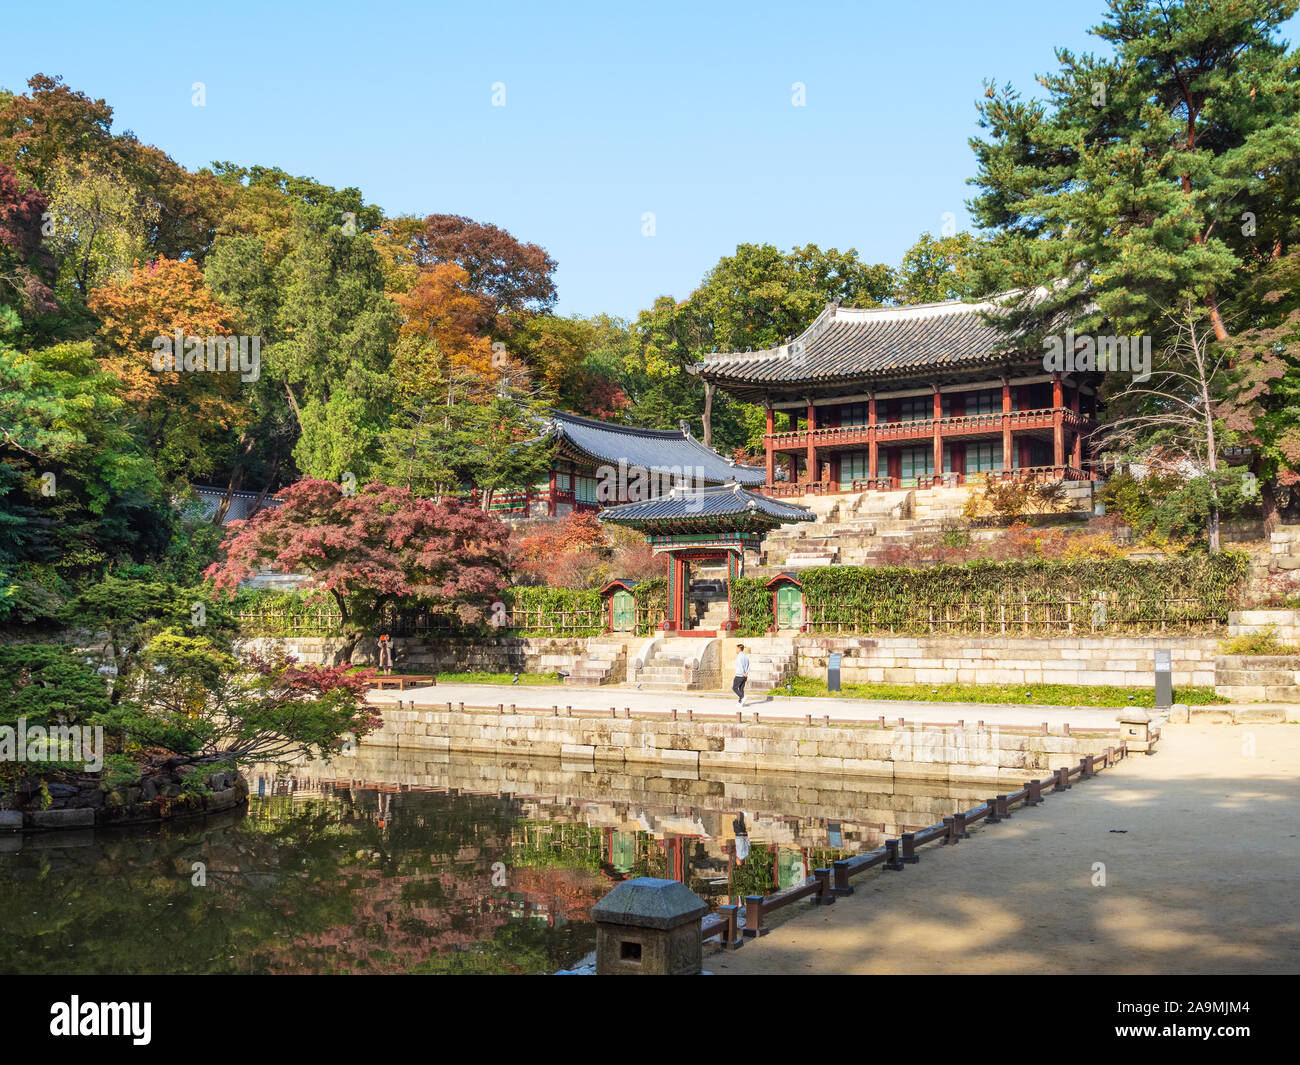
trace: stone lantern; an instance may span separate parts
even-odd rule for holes
[[[1160,729],[1152,725],[1152,717],[1146,710],[1137,707],[1126,708],[1118,715],[1121,737],[1126,744],[1129,753],[1152,753],[1160,735]]]
[[[592,908],[591,915],[597,926],[596,969],[598,975],[692,975],[701,973],[702,959],[701,919],[708,911],[708,905],[681,882],[655,878],[636,878],[622,882]]]

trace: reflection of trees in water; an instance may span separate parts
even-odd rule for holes
[[[510,800],[479,796],[393,795],[343,790],[311,796],[272,795],[253,803],[247,816],[160,829],[101,833],[91,846],[31,849],[0,858],[0,902],[7,948],[0,969],[16,972],[444,971],[459,968],[500,971],[546,971],[569,964],[595,945],[585,914],[608,887],[604,880],[583,870],[508,870],[505,887],[492,885],[492,863],[507,860],[518,809]],[[206,864],[206,887],[191,885],[195,861]]]

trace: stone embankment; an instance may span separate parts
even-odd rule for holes
[[[383,709],[384,726],[364,738],[363,743],[421,750],[516,755],[524,759],[549,758],[604,763],[692,772],[715,768],[798,773],[845,774],[902,779],[1023,783],[1026,777],[1058,768],[1117,744],[1118,730],[1053,735],[994,727],[978,728],[932,725],[872,727],[819,724],[764,724],[644,718],[571,717],[534,711],[414,709],[400,703]]]
[[[186,770],[197,771],[194,767],[182,767],[176,771],[146,779],[141,783],[105,791],[94,784],[83,788],[53,783],[48,785],[50,800],[45,808],[0,810],[0,830],[35,831],[68,828],[90,828],[118,825],[155,823],[201,816],[235,808],[247,802],[249,789],[245,778],[237,771],[215,771],[206,778],[202,792],[186,793],[183,786]]]

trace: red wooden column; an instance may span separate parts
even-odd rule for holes
[[[868,474],[870,479],[875,480],[878,476],[878,443],[876,434],[877,416],[877,407],[874,389],[869,395],[868,412],[868,451],[869,465]]]
[[[548,517],[554,517],[556,513],[556,498],[557,475],[553,464],[549,473],[549,479],[548,502],[547,511]]]
[[[770,404],[766,408],[765,464],[766,472],[766,482],[769,486],[775,484],[775,458],[772,437],[774,433],[774,411]]]
[[[1073,468],[1081,470],[1083,465],[1082,454],[1082,443],[1083,433],[1081,427],[1077,427],[1072,441],[1071,458],[1071,464]],[[1069,409],[1078,416],[1081,408],[1081,397],[1079,387],[1077,383],[1071,390],[1069,398]]]
[[[1061,371],[1054,371],[1052,380],[1053,434],[1054,442],[1054,454],[1053,465],[1058,467],[1063,466],[1065,461],[1063,427],[1063,397],[1061,375]]]
[[[817,427],[817,412],[810,396],[808,398],[806,412],[806,438],[805,477],[808,482],[815,482],[818,478],[818,467],[817,448],[815,444],[813,434]]]
[[[935,381],[933,388],[933,472],[936,477],[941,477],[943,472],[943,442],[941,433],[942,405],[942,398],[939,384]]]
[[[1009,376],[1002,376],[1002,434],[1003,468],[1004,472],[1010,471],[1013,467],[1011,422],[1012,400]]]
[[[807,408],[806,457],[806,478],[809,483],[817,480],[818,473],[817,466],[817,451],[814,441],[813,434],[816,427],[816,409],[810,396],[808,397]]]
[[[738,556],[735,552],[727,551],[726,556],[728,567],[727,587],[728,603],[728,618],[722,627],[726,631],[731,632],[737,628],[736,618],[732,598],[732,582],[741,575],[741,571],[743,564],[743,554]]]

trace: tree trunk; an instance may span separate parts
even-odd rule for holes
[[[226,491],[213,516],[211,524],[219,526],[223,524],[227,515],[235,493],[242,488],[245,460],[253,445],[253,441],[250,433],[246,430],[242,434],[237,457],[228,482]]]
[[[713,400],[716,387],[712,382],[705,381],[705,401],[703,415],[703,432],[702,441],[705,447],[712,447],[711,415]]]
[[[271,485],[275,482],[282,459],[282,446],[277,444],[274,454],[274,459],[272,470],[248,514],[250,520],[263,506]]]
[[[1214,426],[1214,410],[1209,391],[1209,375],[1204,362],[1198,357],[1201,382],[1201,398],[1205,413],[1207,460],[1210,475],[1211,501],[1208,523],[1207,538],[1210,553],[1217,554],[1220,549],[1220,518],[1217,452],[1217,444]]]
[[[1216,339],[1221,342],[1225,341],[1229,338],[1229,334],[1224,323],[1217,302],[1214,292],[1209,292],[1206,298],[1207,305],[1209,309],[1211,323]]]
[[[1257,469],[1256,474],[1260,491],[1260,503],[1264,521],[1265,533],[1270,534],[1275,530],[1280,517],[1276,494],[1272,483],[1270,479],[1260,476]],[[1257,460],[1256,465],[1260,465]]]
[[[301,412],[297,401],[288,382],[283,382],[285,392],[290,406],[300,429],[303,428]]]

